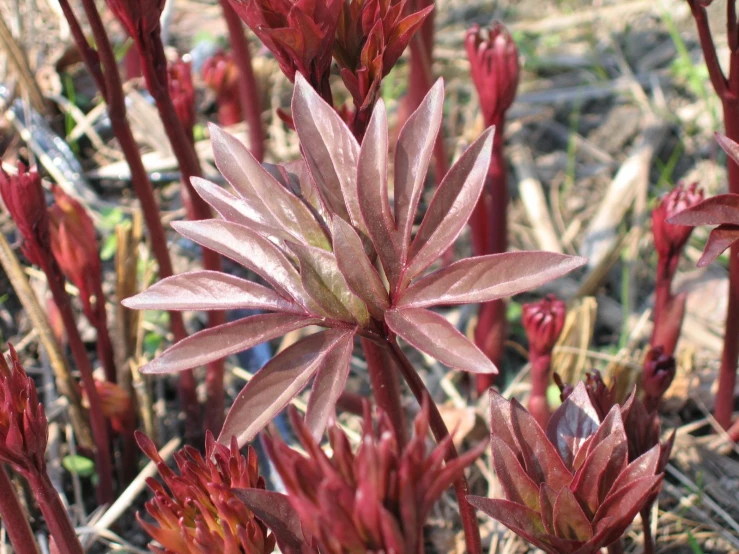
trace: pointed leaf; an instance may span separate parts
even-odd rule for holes
[[[536,546],[548,552],[554,552],[551,547],[544,542],[540,538],[545,532],[539,513],[524,506],[505,500],[498,499],[494,500],[475,496],[467,496],[467,501],[475,507],[501,523]]]
[[[737,164],[739,164],[739,144],[733,140],[722,134],[716,132],[715,137],[718,143],[721,147],[733,161]]]
[[[716,260],[721,254],[739,240],[739,226],[735,225],[720,225],[711,231],[705,246],[704,251],[697,264],[698,267],[706,267]]]
[[[292,115],[304,155],[314,180],[321,190],[324,199],[333,212],[346,219],[361,231],[365,231],[357,196],[357,182],[356,177],[359,146],[351,132],[333,108],[327,104],[300,74],[296,74],[295,87],[292,102]]]
[[[526,473],[514,453],[503,440],[498,437],[492,437],[491,444],[495,471],[505,495],[506,499],[519,504],[525,505],[533,510],[539,510],[539,490],[537,486]]]
[[[528,251],[524,252],[511,252],[464,259],[423,277],[417,281],[403,293],[397,305],[401,307],[428,307],[440,304],[454,304],[488,302],[496,299],[515,295],[538,287],[550,281],[558,278],[587,263],[588,259],[547,252]]]
[[[191,182],[197,193],[222,217],[227,220],[247,227],[264,236],[273,236],[282,240],[291,236],[283,230],[281,225],[275,222],[269,213],[266,214],[248,203],[245,199],[237,197],[232,194],[219,185],[198,177],[192,177]]]
[[[289,332],[320,322],[318,320],[299,315],[285,314],[259,314],[203,330],[188,337],[171,346],[160,356],[141,368],[142,373],[152,374],[169,373],[190,369],[242,351],[261,343],[281,336]]]
[[[255,309],[305,314],[304,308],[278,295],[275,291],[253,282],[220,272],[203,270],[185,273],[166,278],[154,284],[145,291],[122,301],[123,305],[131,309],[162,310],[217,310],[240,309]]]
[[[540,513],[541,513],[543,524],[548,534],[554,535],[554,508],[557,498],[558,492],[555,490],[545,482],[540,485],[539,492]]]
[[[597,527],[599,522],[606,518],[613,518],[618,523],[611,528],[612,535],[617,537],[621,535],[644,505],[647,499],[662,482],[663,474],[657,476],[643,477],[632,482],[609,495],[599,508],[593,520],[593,525]]]
[[[511,415],[512,429],[519,445],[527,473],[537,485],[545,482],[551,486],[555,491],[559,491],[562,487],[569,486],[572,480],[572,475],[565,466],[557,451],[533,417],[516,399],[510,401],[511,407]]]
[[[593,530],[587,517],[578,503],[572,492],[568,487],[564,487],[559,493],[556,500],[553,513],[553,524],[556,536],[565,540],[569,540],[587,542],[593,535]]]
[[[372,114],[360,151],[357,169],[358,201],[368,234],[377,252],[388,280],[392,289],[399,276],[400,263],[395,241],[395,222],[390,208],[388,196],[388,139],[387,116],[384,103],[379,100]]]
[[[706,199],[696,205],[668,218],[666,221],[671,224],[691,226],[731,224],[735,225],[739,224],[739,195],[730,193],[714,196]]]
[[[505,399],[500,393],[491,388],[489,391],[490,413],[491,440],[495,438],[501,439],[512,451],[518,455],[520,448],[514,435],[512,422],[511,407],[510,401]]]
[[[334,252],[338,266],[352,292],[364,301],[372,316],[381,321],[384,317],[384,313],[389,307],[388,292],[377,271],[365,252],[360,238],[352,226],[340,218],[334,218],[332,231]]]
[[[282,227],[294,240],[327,249],[329,243],[319,224],[305,204],[277,181],[266,171],[240,141],[211,123],[210,128],[215,161],[218,168],[233,187],[245,198],[256,198],[261,200],[260,213],[270,213],[272,220]]]
[[[392,331],[416,348],[435,358],[442,363],[453,368],[476,373],[484,373],[495,374],[497,370],[490,360],[481,351],[442,316],[428,310],[412,308],[408,309],[394,309],[386,312],[385,321]]]
[[[335,348],[344,345],[346,336],[353,334],[353,330],[331,329],[308,336],[279,353],[252,377],[236,398],[228,413],[218,441],[228,445],[232,436],[236,437],[240,447],[254,438],[308,383],[313,376],[332,354]]]
[[[409,280],[417,276],[437,258],[452,245],[467,222],[481,194],[490,161],[493,140],[494,128],[489,128],[465,151],[444,178],[433,197],[417,234],[410,247],[409,258],[410,264],[405,274]]]
[[[397,243],[402,249],[402,260],[405,261],[410,243],[412,226],[425,181],[428,168],[441,125],[444,96],[444,82],[440,78],[430,90],[417,109],[409,118],[401,130],[395,150],[394,167],[395,220],[397,224]]]
[[[344,389],[349,374],[354,340],[354,332],[345,335],[330,352],[319,369],[313,384],[308,402],[305,418],[306,425],[310,430],[315,440],[319,443],[330,417],[335,411],[335,405]]]
[[[655,445],[628,465],[613,483],[609,492],[617,491],[626,486],[631,482],[641,478],[653,476],[657,474],[660,460],[660,445]]]
[[[319,306],[325,310],[328,315],[342,321],[366,323],[369,319],[367,308],[363,302],[352,292],[338,267],[336,259],[333,254],[324,250],[309,246],[292,243],[287,243],[288,247],[295,253],[299,260],[301,277],[304,289]]]
[[[287,297],[305,305],[306,295],[301,284],[300,275],[284,254],[274,244],[251,229],[231,222],[215,220],[173,222],[172,225],[178,233],[191,240],[223,255],[252,270],[266,280],[272,287],[281,292]]]
[[[233,489],[234,494],[265,524],[274,535],[281,552],[288,554],[302,554],[307,541],[304,534],[298,515],[290,504],[287,495],[261,489]]]
[[[611,463],[611,458],[615,453],[622,466],[627,460],[628,452],[626,442],[616,435],[609,435],[590,453],[577,473],[571,487],[576,496],[588,511],[587,516],[593,517],[600,503],[605,499],[601,494],[603,481],[608,467]]]
[[[591,436],[597,431],[599,424],[599,418],[596,410],[593,406],[584,384],[580,382],[572,393],[553,414],[547,426],[547,437],[556,447],[562,460],[568,468],[572,469],[575,458],[580,449]]]

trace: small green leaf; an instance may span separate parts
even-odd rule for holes
[[[100,254],[101,260],[106,261],[111,260],[116,253],[117,245],[117,238],[115,234],[110,234],[104,241],[101,250]]]
[[[63,458],[62,463],[63,467],[68,471],[83,477],[89,477],[93,475],[95,471],[95,464],[91,459],[77,455],[68,455]]]

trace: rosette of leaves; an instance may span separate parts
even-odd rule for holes
[[[550,419],[546,433],[516,400],[508,401],[491,390],[491,442],[495,469],[506,499],[490,499],[472,496],[467,498],[472,504],[539,548],[551,554],[597,554],[601,548],[618,541],[638,512],[651,502],[660,489],[664,475],[660,469],[662,449],[658,443],[629,463],[629,446],[620,405],[613,405],[602,421],[583,383],[579,383]]]
[[[211,130],[216,164],[234,191],[195,177],[194,187],[222,218],[172,224],[181,235],[236,261],[260,276],[268,286],[219,272],[197,271],[166,278],[124,303],[128,308],[170,310],[210,310],[257,309],[265,312],[196,333],[174,345],[143,369],[149,373],[168,373],[199,366],[301,328],[317,325],[326,329],[308,336],[276,355],[243,387],[228,415],[220,437],[237,436],[240,444],[251,439],[314,378],[305,421],[315,437],[320,437],[347,378],[355,335],[360,335],[390,349],[397,336],[451,368],[480,373],[497,371],[488,358],[444,317],[428,309],[432,306],[485,302],[534,288],[582,265],[584,259],[543,252],[517,252],[464,259],[428,274],[427,269],[459,237],[480,195],[490,158],[493,129],[489,129],[465,151],[436,189],[415,235],[412,231],[424,187],[429,162],[442,119],[443,83],[438,81],[399,134],[391,177],[389,171],[387,114],[382,100],[377,103],[361,147],[340,117],[298,73],[291,108],[304,157],[284,165],[260,165],[240,142],[215,126]]]

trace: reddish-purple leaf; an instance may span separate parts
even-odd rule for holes
[[[667,219],[667,223],[690,226],[732,224],[739,225],[739,195],[731,193],[711,197],[690,208],[687,209]]]
[[[359,145],[351,132],[333,108],[326,103],[301,75],[297,73],[292,103],[292,116],[300,140],[300,144],[314,180],[320,189],[325,201],[332,211],[345,219],[364,233],[364,225],[359,208],[357,193],[357,162],[359,154]]]
[[[524,506],[501,499],[491,499],[475,496],[467,496],[467,501],[472,505],[503,524],[510,529],[536,546],[550,553],[555,552],[550,546],[536,537],[546,532],[539,513]]]
[[[360,151],[357,171],[358,199],[363,218],[370,237],[382,263],[384,271],[392,288],[399,276],[400,266],[399,256],[395,242],[395,222],[390,208],[387,189],[388,141],[387,116],[384,103],[379,100],[372,114]]]
[[[611,517],[617,524],[612,527],[608,536],[611,542],[621,535],[644,505],[649,496],[662,482],[664,474],[657,476],[643,477],[632,482],[609,495],[599,508],[593,520],[593,524],[598,530],[598,524],[601,520]]]
[[[616,434],[607,436],[588,456],[577,473],[571,487],[574,493],[588,511],[588,516],[592,517],[604,498],[601,494],[602,486],[607,469],[612,462],[612,456],[618,457],[616,462],[623,468],[627,462],[628,451],[626,442]]]
[[[283,230],[282,226],[276,223],[270,214],[259,211],[258,207],[251,205],[244,199],[233,195],[222,187],[214,183],[198,177],[192,177],[191,182],[197,193],[225,219],[231,222],[246,226],[264,236],[284,239],[291,236]]]
[[[392,331],[414,347],[437,359],[442,363],[453,368],[476,373],[485,373],[496,374],[497,370],[490,360],[471,342],[442,316],[436,313],[422,309],[409,308],[411,309],[394,309],[387,312],[385,316],[385,321]]]
[[[273,178],[259,163],[241,142],[215,125],[211,124],[210,131],[216,165],[235,190],[245,198],[255,198],[262,204],[255,206],[261,214],[270,214],[272,220],[291,236],[293,240],[324,248],[330,247],[328,241],[320,226],[308,208],[293,194]]]
[[[739,144],[733,140],[724,135],[719,133],[715,133],[715,137],[718,143],[721,147],[733,161],[737,164],[739,164]]]
[[[143,367],[141,372],[151,374],[170,373],[190,369],[247,349],[261,343],[281,336],[289,332],[318,322],[318,320],[299,315],[285,314],[259,314],[203,330],[188,337],[171,346],[161,355]]]
[[[554,536],[554,507],[556,502],[558,491],[556,491],[551,486],[546,483],[541,483],[539,490],[539,498],[540,510],[542,521],[547,533]]]
[[[445,251],[449,248],[466,224],[481,194],[490,161],[494,128],[490,128],[485,131],[463,154],[446,175],[434,194],[417,234],[414,239],[409,252],[409,266],[406,272],[406,277],[409,281],[418,275]]]
[[[573,476],[565,466],[557,451],[547,438],[545,433],[533,417],[516,399],[510,401],[512,429],[519,445],[527,473],[537,485],[546,482],[557,491],[571,483]]]
[[[440,78],[430,90],[418,108],[409,118],[401,130],[396,146],[394,162],[394,179],[395,219],[397,227],[396,242],[401,248],[401,261],[405,263],[411,238],[411,234],[414,218],[423,189],[429,164],[441,125],[444,97],[444,82]]]
[[[564,487],[559,492],[554,506],[553,515],[553,526],[557,537],[567,540],[586,542],[593,536],[593,530],[587,517],[569,487]]]
[[[363,324],[370,320],[366,305],[351,290],[337,264],[337,260],[332,253],[314,247],[292,243],[287,243],[288,247],[295,253],[300,263],[300,271],[303,287],[313,300],[331,317],[351,323],[357,321]]]
[[[585,258],[546,252],[527,251],[503,253],[464,259],[419,279],[403,293],[397,303],[398,307],[428,307],[441,304],[479,303],[513,295],[536,288],[547,282],[558,278],[587,263]]]
[[[659,444],[656,445],[640,456],[632,462],[621,472],[616,480],[612,483],[611,490],[616,491],[633,481],[640,478],[653,476],[657,474],[659,466],[661,449]]]
[[[491,446],[496,474],[505,494],[506,499],[526,506],[534,510],[539,510],[539,488],[531,479],[520,464],[516,456],[503,439],[494,436],[491,440]]]
[[[499,438],[514,452],[519,452],[519,447],[513,433],[510,402],[492,388],[489,391],[491,439],[493,437]]]
[[[227,445],[234,435],[237,439],[240,447],[254,438],[308,383],[313,376],[333,355],[334,349],[345,347],[347,336],[353,336],[354,330],[338,329],[331,329],[308,336],[279,353],[254,375],[238,395],[228,413],[218,441]]]
[[[556,447],[565,465],[572,470],[574,461],[580,449],[597,430],[599,425],[599,417],[591,402],[584,383],[579,382],[574,391],[551,416],[547,428],[547,437]]]
[[[333,248],[338,267],[345,279],[349,287],[366,305],[372,316],[381,321],[384,317],[384,313],[389,307],[388,293],[380,276],[364,250],[361,239],[352,226],[340,218],[334,218],[332,231],[333,239]]]
[[[307,542],[298,515],[290,504],[287,495],[261,489],[233,489],[234,494],[245,503],[248,508],[267,526],[274,535],[281,552],[288,554],[305,554],[304,548]]]
[[[237,262],[258,274],[277,290],[281,292],[289,299],[293,299],[310,309],[312,306],[302,286],[299,273],[281,250],[270,241],[249,228],[230,222],[218,220],[172,222],[172,226],[183,236],[201,245],[211,249]]]
[[[238,309],[256,309],[304,314],[305,310],[300,306],[284,298],[272,290],[253,282],[220,272],[203,270],[190,272],[169,277],[154,284],[145,291],[135,296],[122,300],[123,305],[131,309],[162,310],[215,310]]]
[[[335,412],[335,405],[345,386],[350,369],[350,365],[354,341],[354,332],[344,336],[336,347],[332,349],[316,375],[308,402],[305,418],[305,422],[316,441],[320,441],[330,416]]]
[[[717,259],[721,254],[739,240],[739,226],[735,225],[720,225],[711,231],[705,246],[704,251],[697,264],[698,268],[707,266]]]

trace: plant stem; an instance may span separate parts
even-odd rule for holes
[[[83,550],[78,538],[65,509],[60,500],[57,492],[54,488],[46,472],[31,471],[24,474],[30,485],[55,544],[56,550],[59,554],[83,554]]]
[[[191,177],[201,175],[200,163],[193,145],[177,115],[169,90],[166,58],[159,31],[144,39],[137,37],[137,45],[142,63],[142,68],[149,91],[154,99],[166,133],[179,164],[183,185],[183,202],[187,209],[189,219],[194,220],[208,219],[213,216],[208,205],[195,191],[190,181]],[[224,371],[224,360],[220,359],[207,364],[206,383],[207,400],[205,418],[205,429],[218,434],[223,424],[225,397],[223,385]],[[218,253],[203,247],[203,266],[206,270],[221,271],[221,261]],[[221,311],[210,311],[208,315],[208,327],[212,328],[225,323],[225,313]]]
[[[372,388],[377,406],[385,412],[393,425],[400,448],[404,447],[408,440],[405,415],[402,408],[399,384],[397,374],[393,370],[394,360],[387,356],[387,351],[369,339],[362,337],[360,341],[365,354]]]
[[[608,554],[623,554],[624,550],[623,543],[620,537],[617,541],[607,547],[607,550]]]
[[[467,550],[467,554],[481,554],[481,539],[475,511],[471,504],[466,501],[466,497],[469,493],[469,487],[463,474],[453,485],[458,503],[464,531]],[[415,369],[400,348],[395,337],[390,337],[387,342],[389,351],[393,356],[405,380],[418,402],[422,404],[424,398],[430,398],[428,391]],[[431,429],[436,441],[440,442],[449,436],[449,432],[434,401],[429,401],[429,421]],[[444,460],[448,462],[458,457],[456,449],[451,442]]]
[[[724,429],[728,429],[731,425],[734,402],[734,392],[736,384],[737,362],[739,358],[739,244],[731,246],[729,261],[729,286],[728,305],[723,350],[715,406],[715,418]],[[734,141],[739,141],[739,102],[735,99],[723,101],[724,113],[724,122],[727,136]],[[729,189],[731,193],[739,194],[739,167],[730,157],[727,162]]]
[[[83,31],[67,0],[60,0],[60,4],[82,57],[107,105],[112,128],[129,166],[132,186],[140,204],[150,237],[152,250],[159,266],[159,275],[161,279],[174,275],[166,239],[152,185],[141,159],[141,155],[126,117],[125,97],[117,67],[117,62],[105,29],[94,0],[81,0],[95,40],[97,51],[92,50]],[[192,369],[180,373],[178,382],[180,399],[188,424],[188,428],[195,429],[199,420],[195,382]],[[170,326],[176,343],[187,336],[181,312],[170,311]]]
[[[40,262],[41,268],[46,276],[49,288],[62,318],[67,335],[69,345],[82,379],[89,403],[91,428],[95,446],[96,462],[99,479],[97,491],[98,503],[103,504],[113,501],[112,466],[110,452],[110,445],[107,428],[107,423],[102,410],[102,404],[94,381],[92,366],[88,357],[85,346],[79,333],[69,297],[65,289],[63,273],[50,252],[46,252]]]
[[[38,548],[31,530],[28,520],[16,494],[15,490],[4,467],[0,465],[0,516],[10,539],[13,549],[16,554],[38,554]]]
[[[242,110],[248,126],[250,137],[250,151],[259,162],[263,161],[265,148],[264,141],[264,135],[261,118],[261,106],[259,93],[252,65],[248,42],[242,22],[231,5],[229,0],[220,0],[223,14],[227,24],[234,61],[239,71],[239,91]]]
[[[500,253],[507,251],[507,211],[509,200],[506,164],[503,149],[503,121],[485,123],[489,125],[496,125],[496,130],[492,150],[491,161],[482,195],[475,209],[472,222],[473,243],[477,248],[475,256]],[[475,342],[496,366],[500,367],[504,353],[504,343],[507,335],[506,304],[503,299],[482,304],[479,309],[478,322],[475,332]],[[495,375],[477,375],[477,390],[480,395],[495,383]]]
[[[651,509],[651,505],[650,508],[640,512],[642,521],[642,525],[644,537],[644,554],[654,554],[655,548],[654,540],[651,531],[651,517],[650,513]]]
[[[96,315],[94,319],[91,323],[96,327],[97,335],[97,352],[105,371],[106,379],[113,383],[117,383],[117,368],[115,362],[115,357],[111,339],[108,331],[107,320],[107,316],[105,304],[105,297],[102,288],[99,283],[95,292],[95,305]]]
[[[543,429],[546,429],[550,415],[547,399],[547,390],[549,382],[549,378],[551,362],[551,355],[532,355],[530,360],[531,368],[531,382],[532,386],[531,393],[529,400],[529,411]]]

